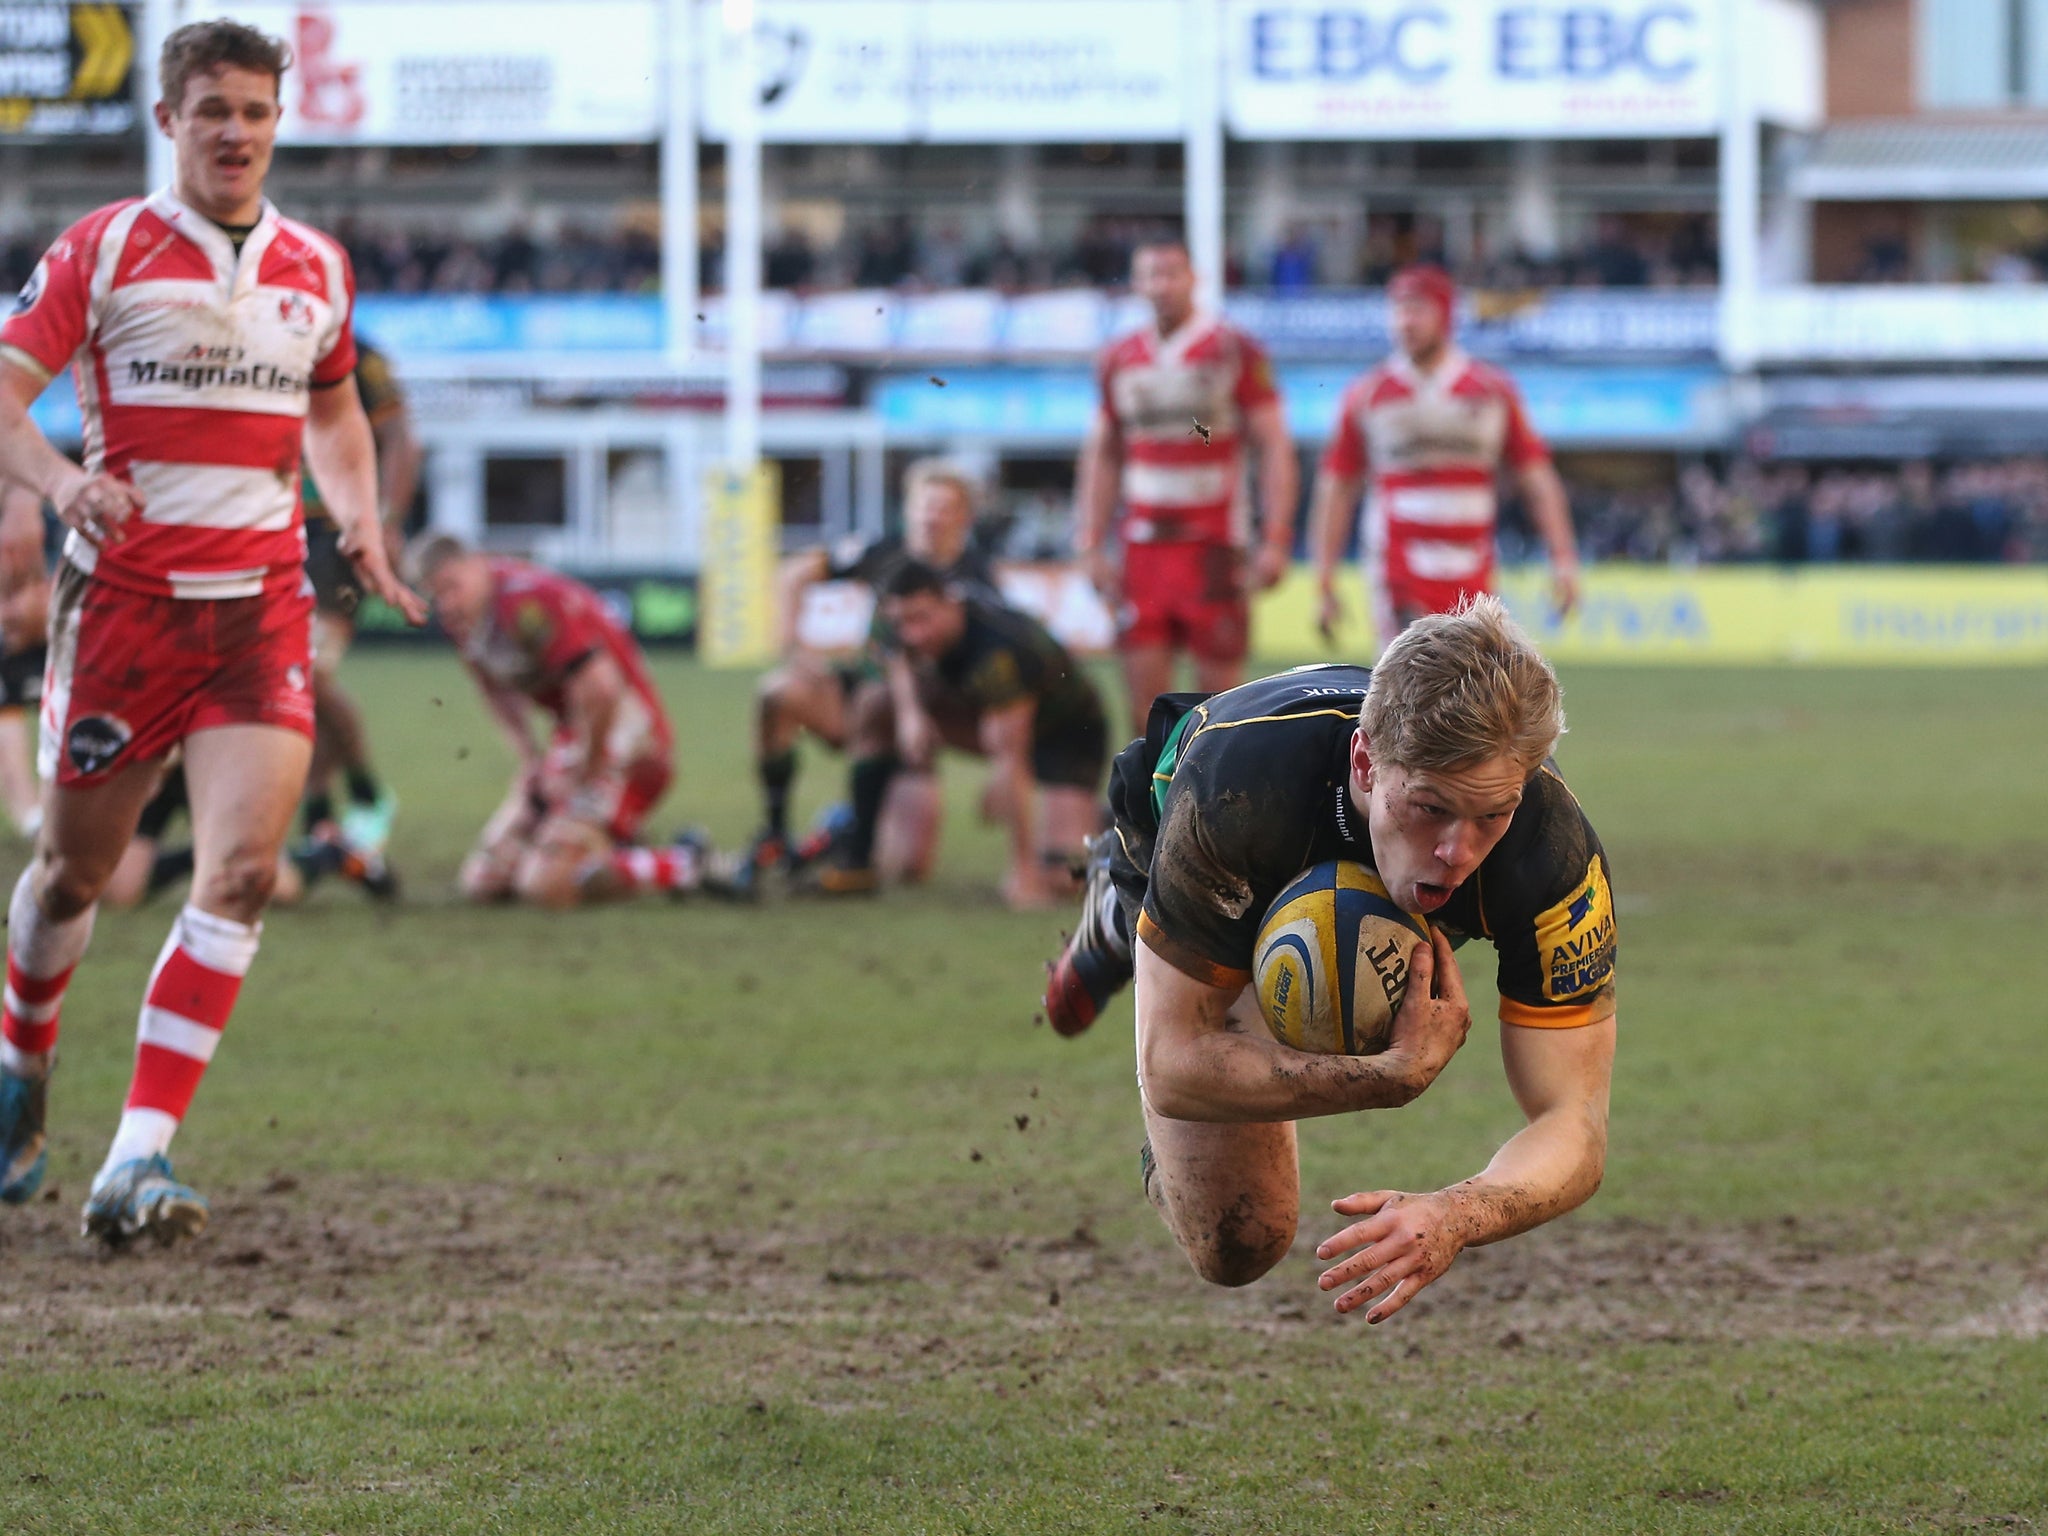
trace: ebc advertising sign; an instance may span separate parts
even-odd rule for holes
[[[1232,132],[1247,138],[1663,137],[1712,134],[1720,121],[1720,7],[1712,0],[1584,0],[1580,3],[1525,3],[1521,0],[1229,0],[1226,41],[1227,105]]]

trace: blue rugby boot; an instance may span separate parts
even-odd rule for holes
[[[42,1182],[47,1163],[46,1115],[48,1075],[29,1079],[0,1068],[0,1202],[20,1205],[32,1198]]]
[[[81,1235],[119,1249],[145,1233],[165,1247],[182,1239],[197,1238],[208,1222],[208,1204],[202,1196],[176,1179],[169,1159],[161,1153],[121,1163],[97,1176],[83,1211]]]

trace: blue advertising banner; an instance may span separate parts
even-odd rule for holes
[[[1611,445],[1667,448],[1719,446],[1729,438],[1731,419],[1725,380],[1718,370],[1704,367],[1573,368],[1533,366],[1514,370],[1537,428],[1555,445]],[[1032,439],[1077,443],[1086,431],[1099,399],[1091,373],[1077,368],[950,370],[939,385],[926,373],[887,376],[878,383],[870,401],[890,432],[900,436]],[[1303,441],[1320,441],[1330,434],[1342,392],[1359,370],[1327,366],[1297,366],[1280,369],[1279,380],[1292,432]]]

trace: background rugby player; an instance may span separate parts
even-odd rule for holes
[[[1078,461],[1075,551],[1115,615],[1134,731],[1141,731],[1153,697],[1172,686],[1176,656],[1189,655],[1199,689],[1215,692],[1241,681],[1249,643],[1249,586],[1262,591],[1278,582],[1291,561],[1298,487],[1297,464],[1270,362],[1249,334],[1195,307],[1195,279],[1184,244],[1154,240],[1138,247],[1132,257],[1132,287],[1151,307],[1155,322],[1110,344],[1097,364],[1101,403]],[[1247,447],[1259,454],[1258,541],[1246,573],[1244,502]],[[1113,522],[1122,557],[1109,548]]]
[[[462,867],[459,887],[471,901],[518,899],[556,908],[650,890],[678,893],[698,888],[704,868],[700,849],[692,838],[661,849],[640,843],[645,820],[673,779],[673,731],[636,641],[589,586],[524,561],[484,554],[447,535],[427,535],[408,554],[409,572],[430,595],[435,615],[457,645],[519,765],[504,799]],[[528,718],[536,709],[552,722],[546,746],[535,744]]]
[[[1319,469],[1313,497],[1310,542],[1318,586],[1318,623],[1328,641],[1344,619],[1335,572],[1352,539],[1361,488],[1371,476],[1363,566],[1377,639],[1382,646],[1416,616],[1452,610],[1465,597],[1491,591],[1495,565],[1498,478],[1503,468],[1513,473],[1531,521],[1550,555],[1553,607],[1560,616],[1577,604],[1579,564],[1566,492],[1512,382],[1502,371],[1468,357],[1452,340],[1456,292],[1450,276],[1432,265],[1415,265],[1396,273],[1388,289],[1397,352],[1348,386]]]
[[[1002,892],[1011,907],[1034,908],[1071,889],[1071,870],[1100,821],[1099,796],[1107,754],[1107,725],[1098,694],[1082,669],[1037,620],[948,582],[930,567],[907,561],[881,587],[881,612],[902,649],[921,717],[943,732],[945,744],[989,759],[993,768],[983,810],[1010,830],[1010,861]],[[928,759],[939,743],[936,739],[908,747]]]
[[[995,597],[998,588],[988,552],[975,537],[977,487],[965,472],[940,460],[918,460],[904,472],[904,532],[842,550],[810,549],[791,556],[779,572],[778,591],[783,662],[763,677],[757,693],[755,731],[757,772],[762,786],[765,820],[748,856],[752,870],[798,867],[830,846],[796,852],[788,828],[788,807],[797,776],[797,743],[807,733],[834,750],[845,750],[854,735],[891,744],[880,753],[856,753],[849,772],[852,815],[876,828],[878,872],[892,879],[922,877],[925,865],[906,844],[929,845],[938,835],[939,799],[926,762],[898,755],[896,743],[930,736],[915,695],[888,677],[892,641],[878,613],[859,656],[835,667],[805,648],[797,632],[807,591],[823,581],[859,581],[874,591],[905,560],[925,561],[947,577]],[[828,860],[811,872],[818,889],[828,894],[872,887],[865,857],[855,862]]]

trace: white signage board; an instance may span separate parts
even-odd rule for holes
[[[1064,142],[1174,140],[1183,133],[1183,6],[1175,0],[759,0],[756,24],[762,60],[762,135],[767,142]],[[699,11],[699,96],[705,137],[722,141],[728,124],[721,6],[713,2]]]
[[[294,3],[232,3],[221,11],[290,42],[297,59],[285,82],[280,142],[291,144],[623,143],[651,141],[660,135],[662,109],[658,9],[653,0],[498,0],[481,5],[460,0],[409,0],[404,5],[362,0],[304,0]]]
[[[1529,3],[1525,0],[1228,0],[1225,40],[1226,109],[1232,133],[1256,139],[1506,138],[1702,136],[1717,132],[1721,118],[1721,4],[1716,0],[1568,0],[1564,3]]]

